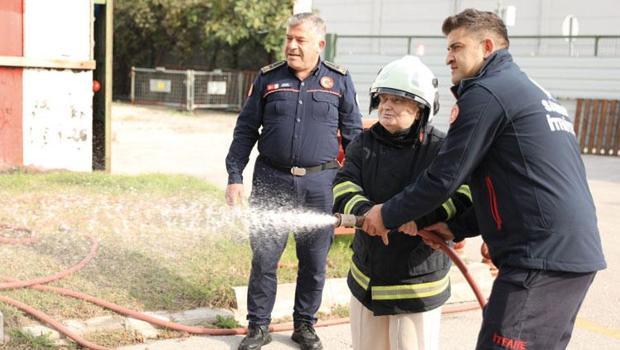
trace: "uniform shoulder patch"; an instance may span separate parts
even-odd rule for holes
[[[287,62],[284,60],[282,60],[263,67],[260,70],[262,74],[265,74],[285,64]]]
[[[345,75],[347,74],[347,70],[346,68],[342,66],[329,61],[323,61],[324,64],[329,68],[343,75]]]

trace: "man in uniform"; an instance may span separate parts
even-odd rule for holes
[[[449,240],[458,240],[481,233],[499,273],[484,312],[476,349],[564,349],[569,342],[577,313],[596,272],[606,267],[601,245],[594,206],[571,120],[566,111],[550,94],[520,70],[508,52],[509,40],[504,22],[494,13],[468,9],[445,20],[442,29],[448,40],[447,65],[451,67],[452,90],[457,100],[450,117],[450,129],[435,161],[426,172],[404,190],[381,205],[369,209],[363,228],[368,233],[380,235],[422,216],[446,200],[469,176],[475,211],[471,216],[470,224],[463,225],[439,223],[426,228]],[[413,234],[413,225],[400,230]]]
[[[322,19],[314,14],[304,13],[292,16],[288,22],[285,49],[286,60],[262,68],[253,84],[246,102],[238,118],[226,163],[229,176],[226,192],[227,203],[232,206],[243,198],[242,172],[247,163],[251,149],[257,141],[259,154],[254,168],[251,204],[262,208],[282,210],[297,208],[304,208],[323,213],[331,213],[333,199],[331,188],[338,166],[336,159],[338,151],[337,131],[340,130],[344,147],[362,131],[361,116],[357,105],[355,91],[350,75],[346,69],[321,59],[319,54],[325,45],[325,25]],[[276,273],[277,265],[286,244],[289,231],[270,227],[251,227],[250,239],[253,256],[248,289],[248,332],[238,349],[258,349],[272,340],[268,331],[277,288]],[[325,277],[326,255],[333,239],[333,227],[325,227],[307,232],[295,232],[297,255],[299,262],[293,317],[295,329],[292,338],[303,349],[321,349],[322,345],[313,327],[320,304]]]

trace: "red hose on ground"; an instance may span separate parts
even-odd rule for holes
[[[5,244],[18,245],[16,244],[25,245],[30,245],[39,240],[33,237],[17,238],[0,237],[0,244]],[[0,224],[0,230],[10,230],[10,231],[26,233],[30,235],[32,234],[31,230],[26,228],[10,226],[5,224]]]
[[[247,328],[238,328],[228,329],[190,326],[174,322],[164,320],[133,310],[124,307],[90,295],[75,291],[63,288],[38,285],[32,285],[31,288],[43,291],[48,291],[86,301],[111,310],[117,313],[150,323],[154,325],[192,334],[209,335],[219,336],[220,335],[238,335],[247,333]],[[447,306],[442,309],[442,313],[446,314],[467,311],[477,309],[478,305],[474,303],[465,303],[463,304]],[[337,319],[320,321],[315,326],[322,327],[346,323],[350,322],[348,318],[341,318]],[[293,324],[289,322],[270,326],[270,331],[274,332],[287,331],[293,330]]]
[[[246,334],[247,328],[238,328],[228,329],[214,328],[190,326],[174,322],[159,319],[134,310],[129,309],[93,296],[67,289],[61,288],[38,285],[32,285],[32,287],[39,290],[50,291],[63,295],[87,301],[127,316],[150,323],[154,325],[192,334],[209,335],[233,335]],[[466,266],[453,249],[446,245],[445,242],[433,234],[421,231],[420,235],[427,239],[439,244],[441,248],[453,261],[461,271],[472,288],[481,308],[485,303],[485,298],[468,271]],[[477,305],[470,303],[454,305],[447,306],[443,308],[442,313],[451,313],[467,311],[477,309]],[[322,321],[316,324],[317,327],[327,326],[349,322],[349,318],[342,318],[340,319]],[[292,323],[271,325],[270,330],[274,332],[283,331],[289,331],[293,329]]]
[[[11,305],[33,316],[43,322],[51,326],[56,330],[85,348],[97,350],[110,350],[107,348],[91,342],[81,337],[50,316],[30,306],[8,297],[0,295],[0,301]],[[20,288],[36,285],[39,283],[47,283],[64,277],[83,268],[89,262],[93,259],[97,252],[98,247],[98,243],[94,238],[89,237],[92,243],[89,254],[77,264],[70,268],[50,276],[35,279],[27,281],[12,280],[11,282],[0,284],[0,290]],[[39,239],[33,238],[34,237],[16,239],[1,237],[0,242],[11,244],[16,244],[18,243],[31,244]],[[1,229],[11,229],[15,231],[19,230],[24,232],[31,233],[31,230],[20,228],[13,228],[2,224]]]
[[[61,333],[72,339],[82,346],[89,349],[100,350],[110,350],[110,349],[88,341],[80,337],[62,324],[46,314],[30,306],[8,297],[0,295],[0,301],[11,305],[35,317],[44,323],[48,324]]]
[[[240,328],[226,329],[190,326],[159,319],[86,294],[67,289],[40,285],[64,277],[81,269],[95,257],[98,247],[98,242],[91,237],[89,237],[93,243],[89,254],[77,264],[66,270],[49,276],[26,281],[12,280],[7,283],[0,284],[0,290],[13,288],[30,287],[38,290],[51,291],[63,295],[84,300],[109,309],[118,313],[162,327],[191,334],[210,335],[239,335],[247,333],[247,328]],[[87,341],[47,315],[27,305],[7,297],[0,296],[0,301],[8,303],[36,317],[42,321],[50,325],[61,333],[72,339],[82,346],[97,350],[106,348]],[[485,305],[485,298],[473,280],[465,265],[453,249],[447,246],[443,240],[431,233],[424,231],[419,231],[420,236],[439,244],[441,250],[447,254],[463,274],[474,292],[481,307]],[[478,307],[470,303],[462,304],[444,307],[442,313],[449,313],[473,310]],[[350,322],[348,318],[342,318],[317,322],[316,326],[321,327],[341,324]],[[293,323],[270,325],[271,332],[289,331],[293,329]],[[20,243],[31,244],[33,239],[0,239],[0,243],[4,242],[14,244]],[[0,226],[1,229],[7,226]]]
[[[37,284],[43,284],[60,279],[69,275],[81,269],[89,262],[94,258],[97,252],[98,247],[98,243],[93,237],[88,237],[92,243],[90,251],[88,255],[78,263],[70,268],[52,275],[33,279],[26,281],[17,281],[5,283],[0,283],[0,290],[13,289],[19,288],[26,287]]]
[[[154,325],[192,334],[209,335],[236,335],[248,333],[246,328],[236,328],[230,329],[214,328],[190,326],[174,322],[164,320],[133,310],[124,307],[90,295],[75,291],[63,288],[38,285],[32,285],[31,288],[43,291],[48,291],[86,301],[111,310],[117,313],[150,323]],[[467,303],[449,306],[443,308],[442,313],[452,313],[472,310],[478,308],[478,304]],[[350,322],[348,318],[341,318],[317,322],[317,327],[322,327]],[[289,322],[281,324],[271,325],[270,330],[274,332],[293,330],[293,324]]]
[[[464,263],[453,249],[446,244],[445,241],[435,234],[428,231],[421,230],[417,233],[424,239],[432,242],[439,245],[440,249],[449,256],[449,257],[455,264],[459,269],[466,279],[468,283],[472,289],[481,308],[485,306],[486,302],[486,298],[482,293],[473,279]]]

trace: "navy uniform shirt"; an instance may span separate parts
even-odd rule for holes
[[[274,164],[284,166],[313,167],[336,159],[338,152],[337,129],[341,130],[343,148],[362,131],[361,115],[356,100],[356,94],[350,75],[345,69],[330,62],[321,61],[308,77],[302,81],[297,78],[294,71],[288,67],[285,60],[262,68],[252,86],[245,104],[237,120],[232,143],[226,158],[226,165],[229,176],[228,183],[242,183],[242,173],[247,163],[252,148],[257,141],[260,156],[266,158]]]

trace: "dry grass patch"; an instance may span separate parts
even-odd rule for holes
[[[0,245],[0,276],[22,279],[29,279],[53,274],[75,264],[88,254],[91,247],[90,236],[99,241],[98,254],[84,269],[49,285],[81,291],[136,310],[155,310],[178,311],[205,306],[235,307],[233,286],[246,284],[250,267],[250,251],[246,232],[238,217],[230,218],[224,205],[222,191],[194,177],[171,175],[115,176],[99,173],[86,174],[59,172],[34,174],[21,171],[0,174],[0,224],[28,228],[39,241],[32,245]],[[59,319],[83,319],[109,314],[106,310],[86,302],[30,289],[6,290],[1,293],[31,305]],[[338,237],[329,255],[328,276],[343,277],[348,269],[350,237]],[[291,266],[278,271],[281,282],[295,281],[296,265],[294,242],[292,238],[283,257],[284,264]],[[0,304],[8,330],[15,329],[33,322],[28,316],[9,306]],[[0,230],[0,236],[28,236],[25,232],[5,228]]]

